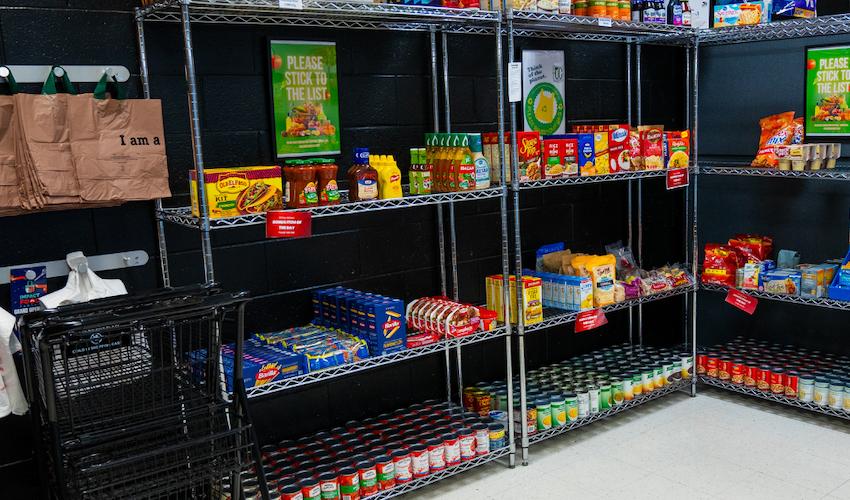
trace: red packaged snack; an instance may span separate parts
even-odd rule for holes
[[[741,254],[746,262],[760,262],[767,259],[772,255],[773,247],[773,242],[772,237],[757,235],[743,234],[739,234],[728,240],[728,245],[733,248]]]
[[[796,127],[794,120],[794,112],[792,111],[768,116],[760,120],[759,124],[761,128],[759,147],[757,154],[751,165],[755,167],[761,167],[776,168],[778,164],[778,159],[775,152],[776,146],[779,146],[791,144],[794,139]]]
[[[735,287],[736,273],[737,269],[741,265],[739,256],[735,249],[729,246],[713,243],[708,243],[705,247],[705,252],[703,265],[702,282],[708,284],[716,284],[731,287]]]

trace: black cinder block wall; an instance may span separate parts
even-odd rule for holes
[[[274,163],[269,112],[267,46],[269,39],[328,40],[338,43],[343,152],[338,165],[346,169],[354,146],[365,146],[375,153],[393,154],[406,169],[408,147],[423,145],[423,134],[432,129],[429,38],[427,34],[235,26],[193,26],[201,103],[204,153],[207,167]],[[440,292],[435,207],[315,220],[312,239],[265,241],[262,226],[213,232],[215,276],[228,290],[249,290],[256,298],[249,308],[248,328],[253,331],[285,328],[310,321],[309,293],[316,288],[339,284],[408,299]],[[51,0],[25,1],[4,0],[0,2],[0,53],[5,64],[121,64],[131,69],[130,95],[140,97],[135,27],[131,10],[136,1]],[[263,441],[294,436],[444,394],[444,365],[440,355],[407,362],[252,402],[252,411]],[[117,208],[60,212],[0,219],[7,241],[0,249],[0,265],[60,259],[69,251],[81,250],[90,255],[141,248],[152,256],[148,266],[101,274],[123,279],[132,291],[161,286],[152,203],[133,203]],[[521,209],[523,263],[532,267],[536,247],[563,240],[575,251],[602,252],[604,244],[627,239],[627,185],[616,183],[522,193]],[[627,120],[625,49],[617,44],[565,42],[521,39],[517,48],[564,49],[567,68],[566,98],[568,123],[623,122]],[[192,158],[183,69],[182,41],[178,25],[147,23],[146,30],[152,94],[163,101],[171,183],[175,198],[166,204],[185,204]],[[488,37],[449,35],[451,121],[455,131],[495,131],[497,116],[493,40]],[[501,238],[498,200],[456,205],[460,296],[465,301],[483,301],[484,275],[501,272]],[[683,192],[666,192],[660,180],[643,181],[645,268],[684,260]],[[684,128],[682,49],[645,47],[642,109],[645,123],[661,123],[672,129]],[[612,313],[609,325],[589,334],[574,337],[570,325],[528,338],[530,368],[583,351],[627,339],[627,313]],[[0,476],[14,493],[32,485],[28,418],[12,417],[1,420]],[[166,242],[173,285],[201,281],[203,273],[198,232],[169,225]],[[504,342],[492,341],[464,349],[464,380],[490,380],[504,376]],[[681,300],[646,306],[645,342],[679,342]],[[52,290],[64,285],[63,278],[50,282]]]

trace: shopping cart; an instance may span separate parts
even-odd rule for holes
[[[243,471],[259,464],[259,451],[247,409],[241,367],[246,295],[223,293],[215,286],[194,286],[89,302],[27,315],[19,323],[26,358],[28,387],[42,468],[50,498],[221,498],[221,484],[239,485]],[[223,338],[236,340],[235,397],[231,397],[222,390],[220,356],[206,353],[219,353]],[[261,490],[265,493],[265,484],[260,473]]]

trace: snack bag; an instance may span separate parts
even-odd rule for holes
[[[736,250],[742,255],[746,262],[760,262],[769,258],[773,250],[773,241],[771,237],[757,235],[743,234],[739,234],[727,241],[728,245]]]
[[[606,252],[615,256],[616,261],[617,278],[625,281],[628,275],[637,269],[636,261],[630,248],[623,245],[622,241],[617,241],[616,243],[610,244],[605,246]]]
[[[742,263],[736,249],[729,246],[712,243],[708,243],[705,247],[702,278],[702,282],[708,284],[716,284],[731,287],[735,286],[737,268],[738,269]]]
[[[792,145],[803,144],[805,137],[805,117],[799,117],[794,119],[794,130],[793,137],[791,143]]]
[[[791,144],[794,139],[796,126],[794,122],[794,111],[781,113],[762,118],[760,121],[761,132],[759,144],[759,149],[755,158],[751,165],[755,167],[762,167],[775,168],[778,164],[778,159],[775,152],[775,147],[785,145]]]
[[[593,285],[594,307],[600,307],[611,304],[615,302],[615,274],[616,260],[613,255],[608,254],[603,256],[589,256],[586,262],[586,268],[590,275]]]

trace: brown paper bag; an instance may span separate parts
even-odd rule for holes
[[[70,144],[82,201],[87,202],[147,200],[170,197],[161,104],[157,99],[124,99],[104,98],[102,89],[99,93],[71,96],[68,102],[69,134]]]
[[[0,216],[16,215],[23,212],[17,169],[16,136],[17,122],[14,97],[10,95],[1,95],[0,100]]]

